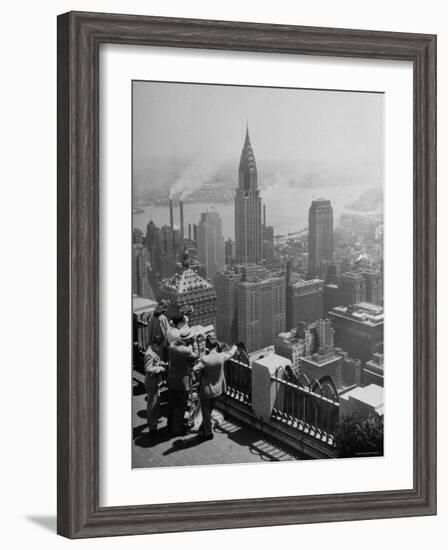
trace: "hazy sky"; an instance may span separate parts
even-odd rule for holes
[[[299,180],[307,175],[321,173],[342,183],[347,178],[353,182],[359,179],[374,186],[382,183],[383,171],[383,95],[370,93],[186,84],[147,82],[133,82],[133,138],[134,172],[139,179],[150,180],[152,168],[155,162],[185,161],[205,173],[229,161],[234,162],[236,176],[247,120],[259,171],[263,168],[263,163],[283,163],[288,176]]]

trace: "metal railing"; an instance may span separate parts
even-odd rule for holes
[[[148,322],[142,318],[138,319],[134,316],[133,319],[133,337],[134,345],[137,345],[140,350],[146,350],[149,344],[148,329]]]
[[[271,382],[274,386],[275,399],[271,417],[272,421],[290,427],[330,445],[334,444],[333,436],[339,417],[339,400],[337,391],[331,378],[325,377],[319,380],[311,380],[303,374],[299,376],[289,367],[280,367],[271,378]],[[251,409],[252,401],[252,368],[249,364],[248,357],[241,353],[237,356],[227,361],[224,366],[224,372],[226,384],[225,396]],[[148,345],[148,324],[146,320],[134,318],[134,346],[136,352],[134,366],[138,368],[136,364],[142,362],[143,353]]]
[[[272,413],[272,419],[283,424],[299,430],[331,445],[334,443],[333,435],[339,418],[339,401],[337,391],[330,377],[326,377],[320,380],[311,381],[304,375],[298,376],[289,368],[280,367],[271,379],[275,385],[275,400]]]
[[[251,367],[242,361],[231,359],[224,364],[224,372],[226,383],[226,388],[225,395],[246,405],[251,405],[252,381],[252,376]]]

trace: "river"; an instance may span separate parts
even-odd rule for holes
[[[338,218],[342,212],[354,212],[346,209],[346,204],[350,204],[372,185],[356,185],[336,186],[317,188],[301,188],[279,187],[273,186],[261,194],[266,204],[267,225],[273,225],[275,235],[291,233],[306,228],[308,224],[308,210],[313,199],[322,198],[331,200],[334,212],[335,226]],[[184,213],[185,235],[188,235],[188,224],[198,223],[202,212],[213,210],[221,215],[223,235],[225,239],[234,239],[234,202],[230,203],[184,203]],[[147,223],[151,220],[159,227],[169,224],[169,205],[153,205],[143,207],[143,213],[133,214],[133,226],[145,232]],[[174,224],[179,227],[179,208],[175,201],[174,214]]]

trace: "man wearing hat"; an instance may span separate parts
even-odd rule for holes
[[[184,425],[184,418],[188,401],[188,393],[191,387],[192,380],[191,379],[194,365],[199,356],[192,332],[189,326],[185,326],[181,330],[177,341],[169,347],[169,372],[167,382],[169,390],[168,417],[168,429],[172,436],[183,435],[188,431]]]
[[[199,430],[201,434],[202,439],[206,440],[213,439],[213,435],[211,423],[211,416],[216,398],[220,396],[225,390],[224,363],[234,356],[238,347],[234,345],[229,351],[221,351],[219,342],[213,337],[208,336],[206,345],[209,353],[201,357],[201,359],[194,368],[195,372],[200,373],[200,386],[199,393],[202,416],[202,423]]]
[[[148,344],[153,347],[156,346],[155,351],[157,353],[161,360],[166,362],[168,358],[168,343],[167,334],[170,327],[167,316],[168,304],[167,300],[162,299],[158,303],[148,322]]]

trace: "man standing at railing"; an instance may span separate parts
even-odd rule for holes
[[[168,342],[167,335],[170,325],[167,317],[168,305],[168,301],[161,299],[157,305],[148,322],[147,335],[148,333],[148,344],[154,349],[155,349],[161,360],[165,362],[168,360]],[[157,348],[153,347],[157,345]]]
[[[197,349],[197,345],[191,330],[188,326],[181,329],[178,340],[169,347],[169,372],[167,381],[169,390],[168,419],[168,429],[172,436],[185,435],[188,429],[184,426],[184,419],[188,401],[188,393],[191,387],[192,381],[191,379],[194,365],[199,356]]]
[[[147,417],[149,429],[149,433],[151,434],[156,433],[159,419],[160,405],[160,388],[163,382],[163,375],[166,371],[165,367],[155,350],[155,347],[157,350],[157,338],[153,346],[148,346],[144,357],[145,379],[145,386],[147,393]]]
[[[200,435],[203,440],[209,440],[214,438],[211,423],[211,416],[216,398],[220,396],[225,390],[224,363],[233,357],[238,349],[235,345],[228,351],[221,351],[219,342],[214,337],[207,337],[207,348],[210,352],[203,356],[195,367],[194,372],[200,374],[200,388],[199,392],[202,417],[202,423],[199,429]]]

